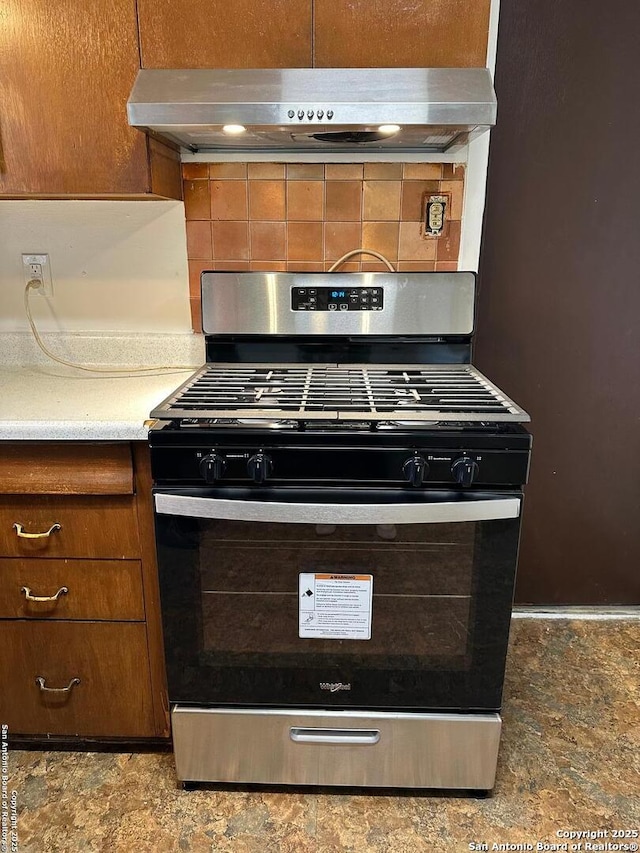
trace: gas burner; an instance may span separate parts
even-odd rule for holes
[[[235,426],[237,423],[236,419],[228,418],[224,419],[212,418],[183,418],[174,422],[181,429],[204,429],[223,426],[228,427]]]
[[[250,419],[238,419],[234,422],[240,426],[247,427],[264,428],[277,430],[284,429],[299,429],[299,423],[293,420],[271,419],[264,419],[260,418]]]
[[[399,397],[409,399],[402,399],[398,401],[398,405],[412,405],[414,402],[421,403],[421,397],[417,390],[413,388],[394,388],[394,394]]]
[[[294,430],[299,428],[299,422],[292,420],[256,418],[206,418],[202,419],[196,418],[186,418],[176,422],[179,428],[184,429],[252,428],[261,429],[284,430]]]
[[[459,431],[488,432],[495,433],[512,431],[513,425],[507,423],[503,424],[492,422],[481,422],[465,421],[461,422],[445,421],[426,422],[418,420],[394,420],[392,421],[381,421],[374,425],[375,429],[382,431],[404,430],[427,431]]]
[[[259,386],[254,389],[254,398],[255,402],[259,402],[261,399],[265,398],[267,399],[273,395],[281,394],[282,388],[277,385],[271,385],[269,386]]]
[[[356,420],[352,421],[332,420],[323,420],[315,419],[300,422],[300,429],[307,431],[327,431],[331,430],[343,432],[355,431],[359,432],[374,431],[378,428],[378,422],[368,421],[360,421]]]
[[[377,428],[381,430],[408,429],[418,429],[425,430],[425,423],[421,421],[409,420],[405,421],[397,420],[392,421],[382,421],[378,423]],[[440,425],[440,422],[430,422],[427,427],[431,429]]]

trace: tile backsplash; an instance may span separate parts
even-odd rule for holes
[[[195,330],[200,330],[200,273],[204,270],[323,271],[351,249],[370,248],[383,254],[400,270],[457,270],[464,186],[464,165],[427,163],[306,164],[254,163],[184,163],[183,172],[192,319]],[[443,195],[447,201],[444,229],[439,237],[426,237],[423,219],[426,200],[433,195]],[[362,255],[342,264],[341,271],[379,271],[387,268],[372,256]]]

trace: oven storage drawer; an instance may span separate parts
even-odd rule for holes
[[[183,781],[202,781],[276,784],[489,789],[493,788],[501,727],[499,714],[420,714],[384,712],[218,709],[203,709],[176,705],[172,712],[172,726],[178,778]]]
[[[0,645],[3,650],[3,665],[0,671],[0,718],[13,734],[125,737],[148,736],[152,728],[152,707],[145,624],[141,623],[2,621],[0,625]]]
[[[134,496],[15,496],[0,496],[0,557],[72,557],[124,559],[138,557],[140,549],[138,538]]]
[[[33,559],[0,558],[0,619],[103,620],[144,621],[145,615],[140,561],[131,560]]]

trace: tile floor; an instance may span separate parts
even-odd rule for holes
[[[288,793],[200,790],[186,793],[176,789],[171,754],[135,754],[10,751],[9,788],[18,792],[20,853],[55,853],[59,851],[207,851],[239,853],[431,853],[469,851],[471,843],[502,844],[559,844],[558,831],[609,831],[594,843],[615,843],[612,830],[637,830],[640,826],[640,621],[599,622],[516,620],[512,632],[505,697],[503,737],[494,798],[479,801],[452,796],[381,795],[347,792],[331,794],[294,791]]]

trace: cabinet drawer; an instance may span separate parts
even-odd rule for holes
[[[133,494],[133,470],[130,446],[126,443],[111,444],[73,443],[40,443],[23,442],[16,444],[0,444],[0,494]]]
[[[43,496],[0,496],[0,556],[115,558],[119,559],[139,557],[139,548],[134,498],[130,496],[73,497]],[[48,534],[36,538],[21,536],[14,525],[21,525],[23,534]]]
[[[145,621],[140,562],[131,560],[77,560],[0,558],[0,619],[13,618],[31,618],[52,620],[65,619]]]
[[[3,665],[0,669],[0,718],[14,734],[27,734],[118,737],[141,737],[154,735],[145,625],[140,623],[8,622],[0,622],[0,645],[3,650]],[[43,679],[43,687],[61,689],[72,685],[67,692],[43,692],[36,679]]]

